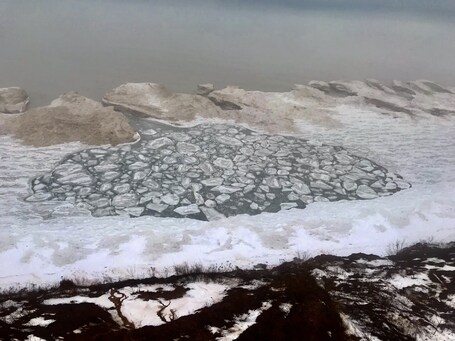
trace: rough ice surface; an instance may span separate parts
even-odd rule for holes
[[[165,217],[188,217],[203,220],[211,220],[214,214],[229,216],[244,214],[254,215],[263,212],[276,212],[282,209],[303,208],[310,203],[323,200],[328,201],[370,199],[389,195],[412,186],[398,175],[365,158],[349,154],[343,147],[309,143],[305,140],[289,136],[260,134],[244,128],[218,124],[202,124],[194,127],[178,129],[167,125],[143,121],[137,124],[148,131],[151,125],[156,133],[151,138],[143,134],[142,141],[122,147],[88,149],[66,156],[62,162],[50,172],[31,180],[32,194],[25,200],[30,201],[57,200],[71,202],[89,209],[95,217],[128,214],[132,216],[151,215]],[[210,208],[206,206],[207,199],[214,203]]]
[[[455,141],[453,135],[455,128],[455,119],[449,115],[442,117],[428,115],[416,118],[408,115],[396,117],[345,104],[330,107],[331,117],[341,123],[334,127],[302,116],[297,122],[296,137],[333,146],[342,146],[349,154],[368,159],[390,171],[401,175],[413,186],[389,196],[365,200],[346,200],[325,202],[321,196],[303,210],[293,209],[272,213],[264,212],[253,217],[248,214],[240,214],[227,218],[217,215],[216,207],[231,194],[218,192],[216,198],[206,200],[202,206],[212,210],[205,213],[215,218],[210,222],[179,217],[131,216],[143,214],[130,210],[119,216],[107,216],[101,211],[98,217],[91,216],[91,209],[84,201],[68,200],[41,200],[47,196],[24,202],[30,194],[30,179],[49,174],[67,154],[77,153],[89,147],[75,143],[43,148],[24,147],[9,136],[0,136],[0,282],[2,289],[36,284],[55,283],[62,278],[82,278],[89,282],[98,280],[106,274],[113,279],[149,276],[152,268],[156,275],[170,275],[174,265],[193,261],[207,265],[232,263],[240,267],[250,267],[258,263],[274,264],[295,257],[298,252],[347,254],[358,252],[385,254],[388,245],[398,240],[404,240],[408,244],[432,237],[434,241],[455,240]],[[169,197],[166,203],[148,203],[149,209],[159,213],[177,201],[176,197]],[[117,179],[119,175],[116,169],[106,164],[100,165],[106,179]],[[72,175],[73,186],[90,181],[76,170]],[[137,161],[132,170],[137,179],[141,178],[142,165]],[[228,148],[238,148],[236,141],[223,139]],[[302,197],[307,190],[304,186],[296,186],[296,193]],[[355,190],[353,182],[347,182],[341,186],[346,190]],[[127,204],[135,202],[132,197],[117,199]],[[100,209],[110,209],[106,202],[99,200]],[[265,186],[272,188],[280,184],[271,180]],[[195,149],[186,145],[179,150],[188,152]],[[324,179],[312,181],[324,191],[320,184]],[[101,156],[107,148],[99,148]],[[167,141],[160,148],[170,146]],[[209,171],[209,165],[200,165]],[[369,194],[362,188],[359,193]]]

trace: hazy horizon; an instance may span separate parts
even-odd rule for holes
[[[0,86],[22,86],[30,93],[33,106],[46,104],[64,92],[72,90],[98,100],[108,90],[124,82],[155,82],[164,84],[174,91],[192,92],[198,83],[211,82],[217,86],[236,85],[249,89],[269,91],[287,91],[296,83],[305,83],[313,79],[323,80],[376,78],[387,83],[394,79],[411,80],[424,78],[455,86],[455,23],[454,19],[455,5],[448,1],[404,1],[392,0],[372,1],[350,0],[323,1],[221,0],[172,1],[62,0],[3,0],[0,7]]]

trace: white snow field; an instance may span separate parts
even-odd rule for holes
[[[40,148],[26,146],[9,136],[0,136],[0,290],[54,284],[65,278],[84,284],[122,279],[173,275],[175,266],[186,262],[230,268],[247,268],[259,263],[273,264],[292,259],[303,252],[312,255],[323,253],[346,255],[357,252],[385,254],[389,245],[401,240],[407,245],[422,240],[455,241],[455,115],[437,117],[429,115],[416,118],[405,115],[395,117],[344,104],[330,108],[331,116],[342,124],[335,127],[324,126],[309,120],[297,120],[298,136],[304,138],[345,147],[351,153],[366,157],[400,175],[412,184],[411,188],[392,195],[371,200],[324,202],[311,203],[304,209],[293,209],[276,213],[264,213],[255,216],[241,215],[210,222],[184,218],[161,218],[150,216],[132,218],[120,216],[110,217],[92,217],[89,212],[65,202],[24,202],[29,193],[29,179],[52,169],[64,155],[88,147],[77,143]]]

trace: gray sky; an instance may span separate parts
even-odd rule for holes
[[[305,83],[312,79],[324,80],[377,78],[383,81],[426,78],[455,86],[455,14],[455,1],[380,0],[312,0],[308,1],[236,0],[149,1],[141,0],[1,0],[0,8],[0,86],[22,85],[32,96],[32,105],[42,105],[66,91],[74,90],[98,100],[108,90],[124,82],[160,82],[177,91],[193,91],[197,83],[212,82],[219,87],[232,84],[252,89],[284,91],[290,89],[294,83]]]

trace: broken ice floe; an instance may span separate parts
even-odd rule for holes
[[[214,220],[227,216],[242,214],[254,215],[263,212],[276,212],[284,209],[301,208],[312,202],[369,199],[386,196],[411,186],[399,176],[367,159],[350,154],[342,147],[319,144],[288,136],[260,134],[244,128],[222,125],[205,124],[189,128],[178,128],[156,123],[147,122],[141,141],[134,144],[119,147],[88,149],[68,155],[49,173],[33,179],[31,183],[33,193],[25,201],[59,200],[71,202],[82,208],[90,210],[94,216],[127,215],[134,217],[145,215],[168,217],[186,217],[203,220]]]

